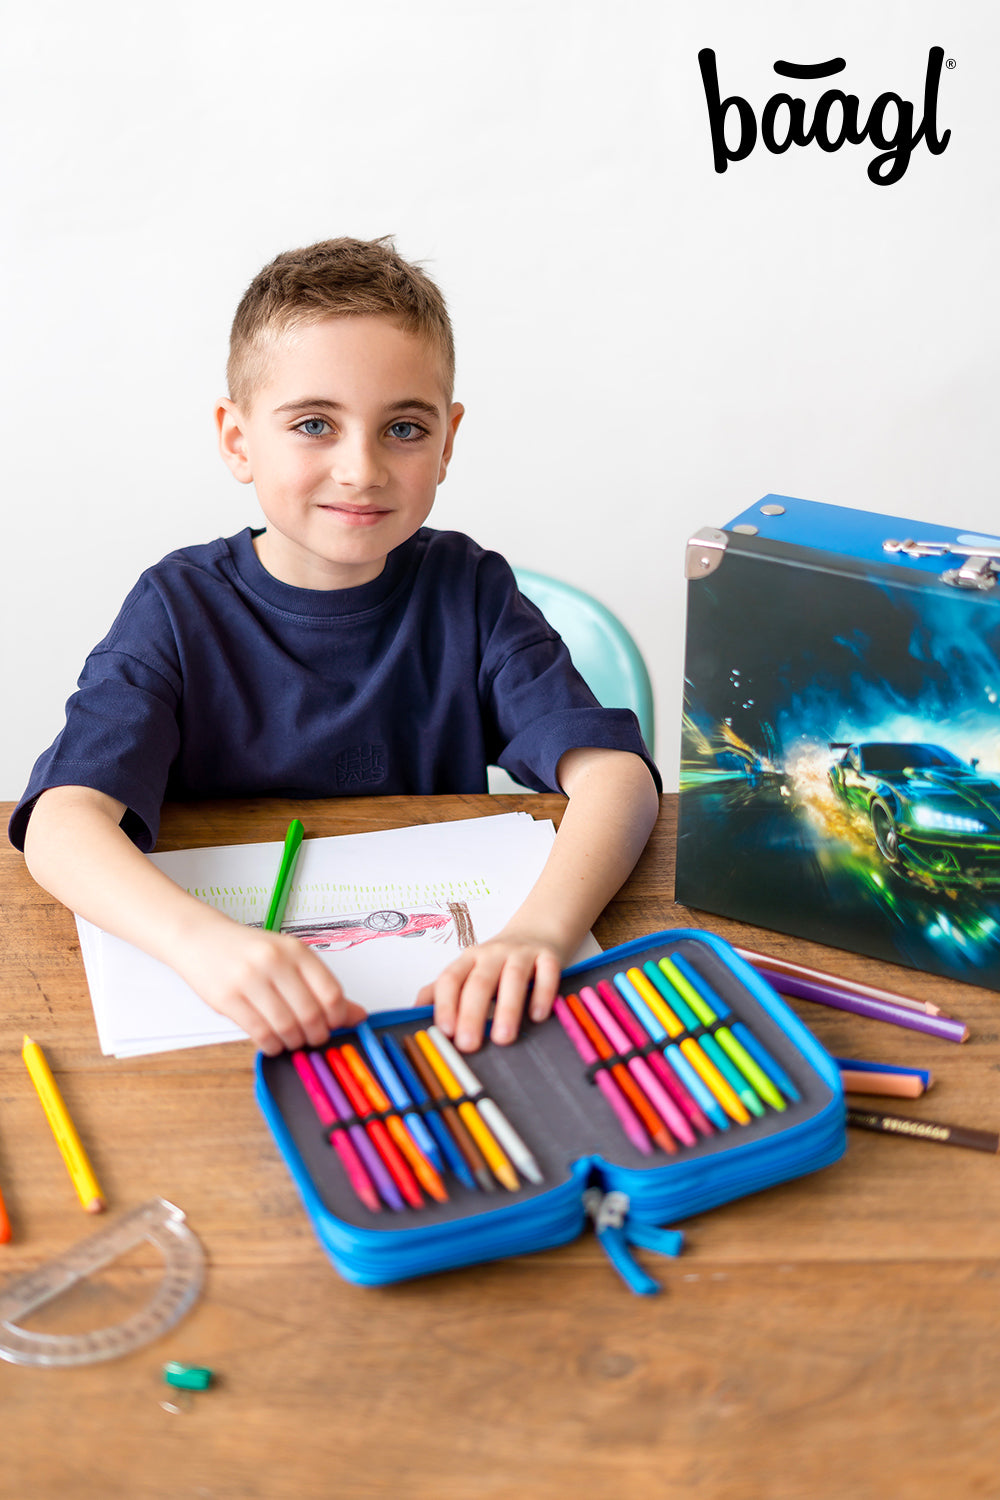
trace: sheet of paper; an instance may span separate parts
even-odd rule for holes
[[[509,919],[536,880],[555,837],[553,824],[520,812],[370,833],[304,840],[282,927],[309,944],[337,975],[348,995],[370,1011],[402,1008],[465,946],[493,935]],[[103,1053],[126,1056],[246,1038],[242,1029],[213,1011],[167,966],[78,918],[77,925]],[[242,922],[263,924],[283,846],[278,842],[182,850],[149,857],[181,887]],[[591,937],[576,958],[600,951]]]

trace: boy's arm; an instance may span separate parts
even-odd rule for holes
[[[344,998],[340,985],[319,958],[295,938],[244,926],[187,894],[140,852],[118,824],[125,810],[123,803],[90,788],[63,785],[44,791],[33,808],[25,839],[25,859],[33,878],[74,912],[168,964],[214,1009],[234,1020],[264,1052],[324,1043],[332,1027],[356,1022],[365,1012]]]
[[[630,874],[651,832],[659,812],[659,796],[646,764],[635,754],[599,748],[579,748],[562,755],[557,769],[558,781],[569,799],[554,843],[540,877],[511,921],[493,939],[464,951],[418,998],[420,1003],[434,1003],[436,1023],[464,1050],[474,1050],[482,1040],[484,1024],[493,996],[497,997],[490,1037],[500,1043],[514,1040],[529,988],[531,1019],[542,1020],[549,1014],[558,988],[559,975],[596,919]]]

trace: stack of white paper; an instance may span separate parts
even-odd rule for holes
[[[348,996],[372,1012],[405,1007],[468,943],[489,938],[508,921],[539,876],[554,839],[553,823],[519,812],[303,842],[282,927],[308,942],[337,975]],[[244,1038],[243,1030],[211,1009],[169,967],[78,917],[77,923],[102,1052],[121,1057]],[[191,894],[245,923],[263,924],[282,853],[281,842],[182,850],[149,856],[156,865]],[[591,937],[576,958],[600,951]]]

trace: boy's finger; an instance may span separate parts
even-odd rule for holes
[[[459,1004],[455,1035],[456,1044],[461,1051],[476,1051],[482,1042],[486,1017],[495,994],[500,970],[500,963],[492,962],[487,964],[480,963],[474,968],[462,988]]]
[[[543,952],[538,957],[535,968],[535,977],[530,1003],[529,1013],[532,1020],[538,1022],[544,1021],[550,1014],[558,991],[561,977],[561,967],[557,958],[553,953]]]
[[[491,1031],[491,1039],[502,1046],[516,1039],[528,989],[535,967],[534,954],[519,955],[511,954],[504,965],[499,980],[495,1010]]]
[[[462,988],[472,962],[463,955],[440,974],[435,982],[421,991],[419,998],[425,1003],[433,1003],[435,1022],[446,1036],[454,1038]]]

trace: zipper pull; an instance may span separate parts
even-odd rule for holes
[[[642,1269],[631,1254],[625,1224],[629,1203],[627,1195],[619,1191],[603,1192],[599,1187],[585,1189],[583,1196],[583,1205],[594,1224],[598,1240],[612,1264],[632,1291],[641,1295],[651,1295],[660,1291],[660,1284]]]

